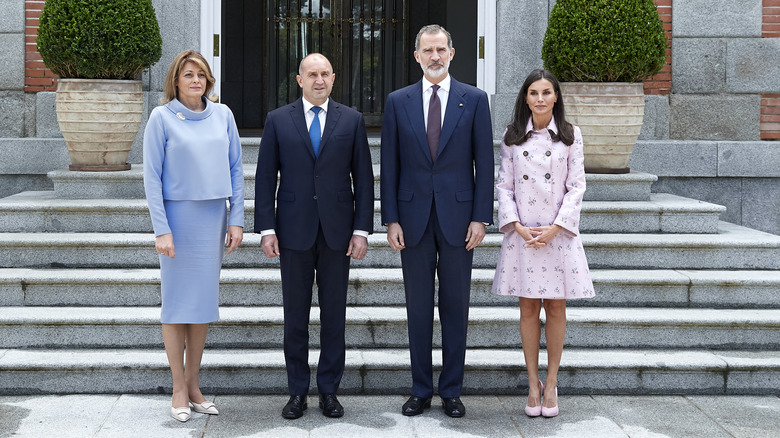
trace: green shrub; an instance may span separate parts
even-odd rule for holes
[[[552,10],[543,43],[542,54],[545,68],[553,72],[560,81],[579,82],[639,82],[657,73],[665,63],[667,42],[659,15],[653,0],[558,0]]]
[[[47,0],[41,13],[37,39],[38,50],[46,66],[54,73],[64,78],[119,79],[136,79],[142,71],[160,59],[162,42],[158,24],[151,0]]]

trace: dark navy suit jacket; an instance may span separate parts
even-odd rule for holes
[[[434,199],[439,222],[448,244],[455,246],[464,245],[469,223],[475,221],[493,224],[493,189],[494,163],[492,131],[488,102],[486,93],[472,86],[458,82],[453,77],[443,122],[437,159],[432,160],[427,140],[423,113],[422,80],[391,93],[387,99],[382,130],[381,157],[381,201],[382,223],[399,222],[403,230],[406,247],[415,246],[420,240],[428,223],[432,204]]]
[[[334,250],[346,250],[354,230],[373,231],[373,174],[364,121],[362,114],[333,100],[329,100],[325,126],[320,146],[319,156],[315,158],[305,119],[302,100],[298,100],[268,113],[258,156],[256,180],[254,230],[258,232],[268,229],[275,229],[280,247],[303,251],[313,247],[320,223],[328,247]],[[276,212],[274,212],[274,195],[276,195]],[[278,171],[279,186],[276,192]]]

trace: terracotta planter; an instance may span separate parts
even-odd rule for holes
[[[580,127],[583,136],[586,173],[629,173],[628,161],[642,127],[644,112],[644,92],[642,83],[590,83],[569,82],[561,84],[567,119],[572,123]]]
[[[128,155],[139,128],[143,109],[143,92],[140,80],[59,79],[56,95],[56,109],[59,126],[67,145],[71,161],[70,170],[79,171],[106,171],[129,170],[131,165],[127,163]]]

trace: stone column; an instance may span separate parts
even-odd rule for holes
[[[24,117],[25,111],[21,110],[25,107],[24,82],[24,70],[25,66],[24,53],[25,48],[24,35],[25,26],[24,7],[24,0],[9,0],[3,2],[3,12],[0,16],[0,57],[3,61],[0,65],[0,137],[23,137],[25,122]]]
[[[162,55],[159,61],[143,73],[144,99],[144,106],[143,119],[129,156],[128,163],[142,163],[142,144],[143,134],[149,115],[154,108],[159,105],[159,101],[163,94],[163,87],[166,75],[171,63],[177,54],[188,49],[200,51],[200,0],[189,0],[185,2],[174,2],[162,0],[152,0],[159,25],[162,38]]]
[[[708,0],[674,0],[673,4],[672,93],[670,101],[670,138],[685,140],[760,140],[760,92],[773,92],[779,89],[777,58],[778,43],[772,38],[761,38],[762,0],[746,0],[738,2],[712,2]]]
[[[525,78],[532,70],[542,67],[541,50],[551,8],[554,4],[554,0],[496,0],[496,39],[496,92],[491,98],[492,115],[494,130],[494,138],[501,138],[503,131],[511,119],[517,95]]]

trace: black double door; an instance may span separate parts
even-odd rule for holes
[[[476,84],[476,1],[459,0],[222,0],[222,44],[221,101],[231,107],[243,135],[260,134],[267,112],[297,99],[301,95],[296,79],[300,59],[310,52],[321,52],[330,59],[336,75],[332,97],[341,103],[348,105],[363,113],[368,127],[380,127],[386,94],[421,78],[421,72],[412,55],[416,33],[424,24],[435,23],[443,25],[452,33],[457,56],[451,67],[452,74],[463,82]]]

